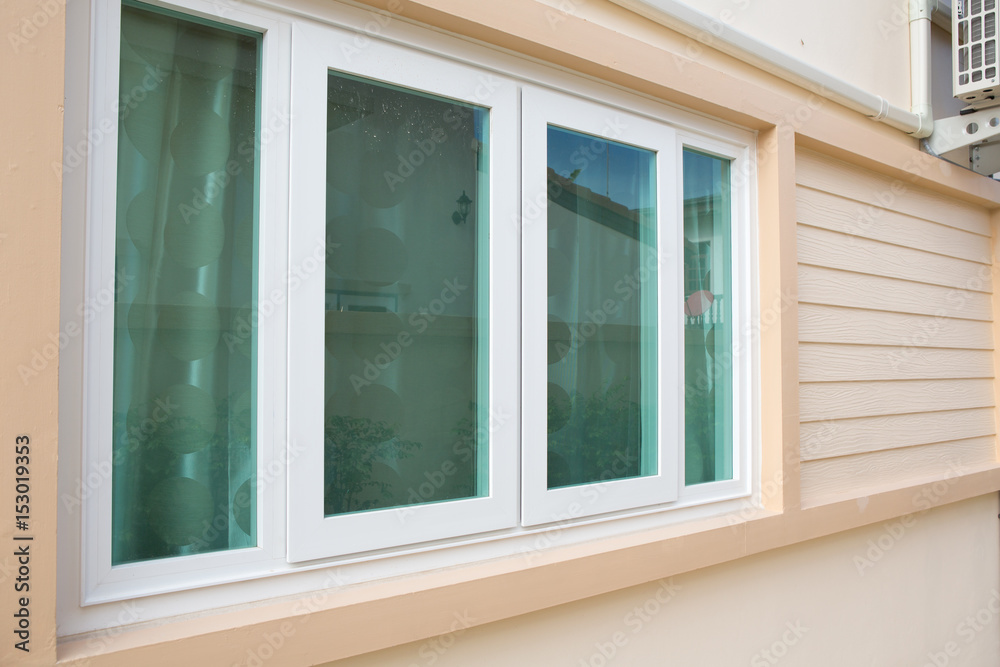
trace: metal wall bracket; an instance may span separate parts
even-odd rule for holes
[[[987,109],[977,110],[970,113],[934,121],[934,131],[924,142],[925,147],[933,154],[984,175],[991,175],[1000,171],[1000,106]]]

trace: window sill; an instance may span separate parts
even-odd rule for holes
[[[317,591],[310,595],[122,630],[113,628],[101,634],[67,638],[59,646],[59,665],[173,664],[181,656],[198,655],[204,664],[229,664],[263,647],[292,646],[282,664],[319,664],[500,620],[598,595],[877,522],[884,521],[1000,490],[1000,464],[980,471],[806,509],[775,512],[752,508],[721,516],[542,551],[529,560],[521,555],[339,589]]]

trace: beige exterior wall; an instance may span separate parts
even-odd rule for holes
[[[975,667],[993,666],[1000,652],[1000,555],[996,497],[986,497],[805,543],[513,619],[466,630],[456,619],[456,632],[360,657],[331,663],[326,667],[507,667],[511,665],[565,667],[612,665],[658,665],[843,667],[847,665],[939,665]]]
[[[372,8],[400,7],[403,19],[454,33],[759,131],[756,165],[759,257],[761,479],[777,490],[761,494],[760,508],[573,547],[552,548],[530,563],[513,559],[409,576],[309,598],[311,613],[302,614],[302,599],[283,599],[60,642],[59,661],[67,665],[247,664],[271,636],[283,642],[261,665],[310,665],[353,656],[342,665],[599,665],[594,643],[621,643],[616,664],[748,664],[782,642],[790,622],[808,628],[782,659],[782,665],[914,664],[945,650],[949,665],[993,665],[1000,648],[1000,623],[990,596],[1000,588],[998,569],[995,351],[997,298],[992,292],[1000,185],[919,153],[915,140],[678,35],[609,2],[410,0],[399,4],[365,0]],[[0,663],[49,665],[55,661],[55,540],[57,400],[55,358],[25,383],[17,372],[60,333],[59,309],[60,179],[50,166],[61,159],[63,75],[86,76],[86,65],[74,58],[64,70],[61,4],[17,0],[2,5],[3,32],[15,34],[43,7],[58,7],[22,49],[1,56],[4,89],[17,91],[15,104],[2,105],[4,155],[0,303],[7,307],[0,413],[4,450],[17,434],[31,435],[37,560],[33,560],[33,655],[12,655],[10,641],[0,645]],[[857,3],[828,17],[813,4],[781,0],[788,19],[773,21],[776,3],[711,0],[698,8],[734,11],[733,25],[907,107],[905,30],[878,32],[905,3]],[[2,527],[0,614],[9,620],[15,602],[10,585],[12,526]],[[652,604],[662,578],[681,586],[667,605]],[[659,611],[635,631],[634,607],[648,604]],[[857,211],[872,204],[879,212],[873,225],[858,225]],[[0,497],[11,498],[10,460],[3,461]],[[311,11],[336,11],[333,0],[301,0]],[[86,202],[83,190],[65,193],[74,212]],[[967,641],[968,617],[989,616]],[[457,614],[477,626],[452,636]],[[81,229],[63,229],[64,243],[80,244]],[[73,108],[72,134],[80,136],[80,109]]]
[[[882,2],[835,2],[791,0],[680,0],[685,4],[703,13],[720,24],[731,26],[793,57],[887,99],[892,104],[909,109],[909,36],[907,0],[889,0]],[[585,14],[592,3],[574,3],[580,5],[579,13]],[[654,6],[657,0],[624,0],[628,3],[645,2]],[[551,0],[558,7],[560,0]]]
[[[0,156],[3,166],[0,170],[0,310],[2,314],[0,354],[0,495],[7,513],[0,525],[0,631],[0,665],[50,665],[55,661],[56,469],[58,438],[58,391],[60,239],[61,174],[51,166],[62,162],[64,11],[63,2],[38,3],[31,0],[12,0],[0,4],[0,84],[5,96],[0,108]],[[26,529],[15,528],[16,469],[15,448],[19,443],[28,445],[28,519]],[[27,631],[27,652],[17,649],[14,631]]]

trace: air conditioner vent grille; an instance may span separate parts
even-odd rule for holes
[[[955,96],[967,102],[974,102],[990,97],[998,84],[997,75],[997,25],[998,21],[996,0],[953,0],[953,31],[954,73],[953,84]]]

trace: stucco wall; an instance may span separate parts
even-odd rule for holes
[[[559,667],[618,665],[736,666],[841,667],[848,665],[993,666],[1000,651],[1000,556],[996,498],[993,494],[882,524],[877,524],[745,559],[508,620],[464,630],[463,609],[455,609],[455,633],[333,663],[327,667],[508,667],[512,665]]]
[[[57,434],[57,368],[60,337],[59,306],[61,172],[58,168],[62,153],[64,3],[12,0],[0,4],[0,84],[5,96],[0,108],[0,203],[0,311],[3,315],[0,351],[0,472],[0,494],[8,510],[0,532],[0,610],[4,619],[0,664],[48,665],[55,660],[55,530]],[[27,495],[26,523],[15,525],[14,502],[16,495]],[[17,463],[27,467],[27,482],[15,478]],[[16,480],[27,485],[27,494],[15,489]],[[15,642],[25,639],[28,652],[15,647]],[[28,459],[15,460],[15,446],[25,447],[18,452]],[[14,630],[27,632],[15,639]],[[18,510],[26,504],[19,499]]]
[[[728,25],[804,62],[886,98],[892,104],[909,109],[909,32],[906,0],[890,0],[883,2],[828,2],[793,0],[680,0],[722,24]],[[658,0],[626,0],[623,4],[640,3],[654,8]],[[579,1],[573,3],[582,14],[591,11],[590,6]],[[555,4],[565,4],[568,0],[555,0]]]

